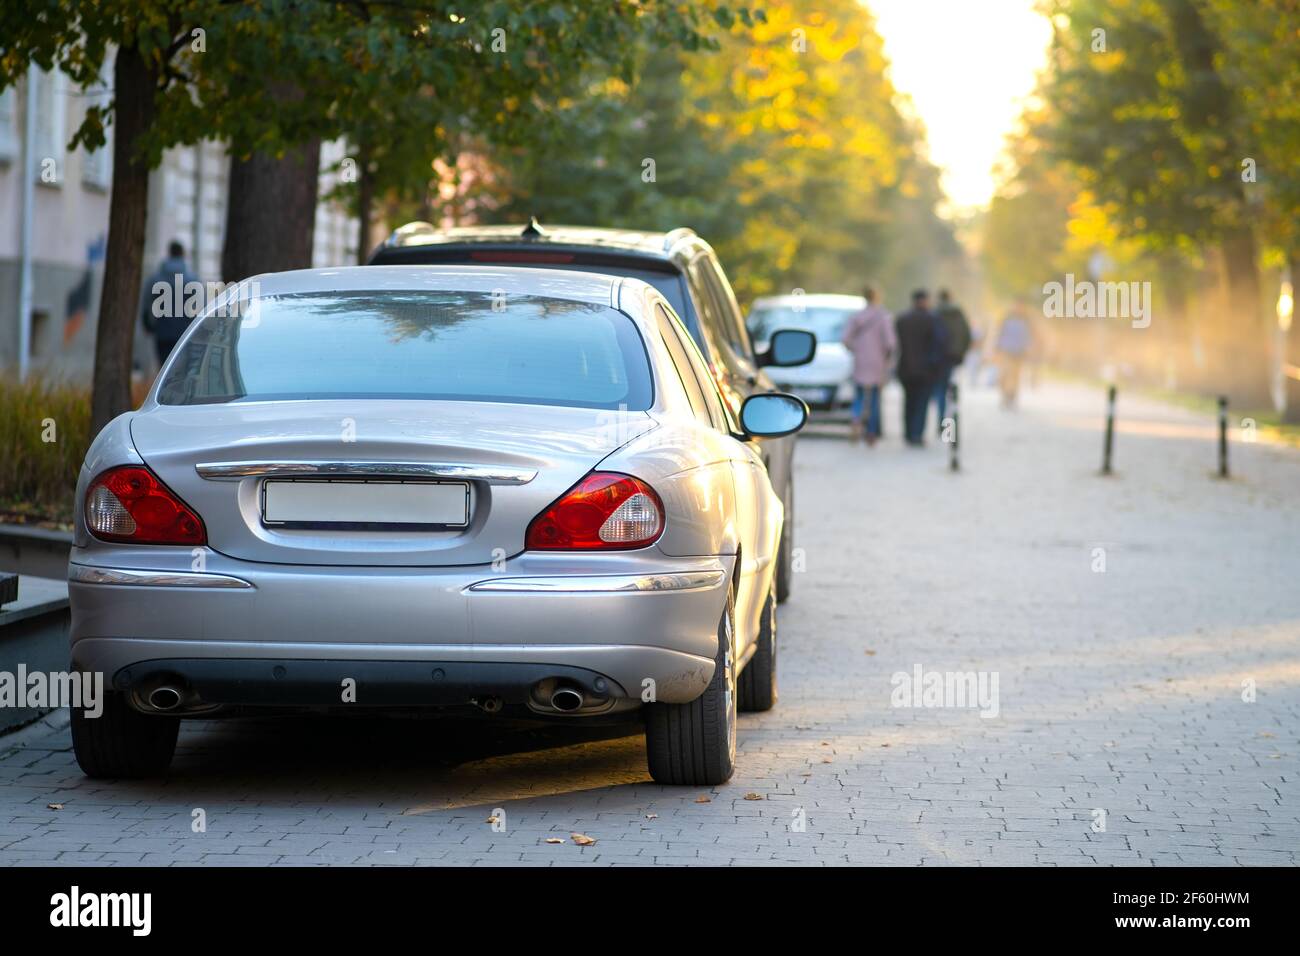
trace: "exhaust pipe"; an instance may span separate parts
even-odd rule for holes
[[[167,685],[163,685],[150,692],[148,696],[148,703],[155,709],[161,711],[170,711],[176,709],[182,702],[181,692],[177,688]]]
[[[576,711],[584,705],[584,696],[580,690],[572,687],[560,687],[552,693],[550,700],[551,706],[555,709],[562,712],[569,712]]]

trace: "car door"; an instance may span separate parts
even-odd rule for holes
[[[701,334],[707,346],[704,350],[708,358],[708,366],[722,396],[733,416],[738,416],[741,403],[754,389],[757,379],[752,369],[735,353],[725,329],[727,323],[715,286],[712,261],[708,252],[702,252],[687,264],[688,287],[694,305]]]
[[[688,281],[693,299],[700,314],[700,325],[716,358],[712,365],[719,388],[733,415],[738,419],[740,404],[751,394],[773,390],[774,386],[757,365],[750,338],[733,291],[714,255],[705,249],[688,266]],[[757,444],[776,493],[791,506],[793,499],[791,479],[794,435],[781,438],[760,440]]]
[[[731,463],[735,490],[738,538],[741,545],[736,611],[738,653],[742,653],[757,636],[761,614],[774,564],[780,523],[780,504],[772,489],[765,465],[755,442],[734,439],[741,430],[723,401],[716,383],[693,340],[669,309],[660,304],[657,316],[664,342],[678,370],[698,419],[731,439],[727,443],[733,452]]]

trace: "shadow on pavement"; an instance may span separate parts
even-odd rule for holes
[[[635,719],[604,725],[498,719],[294,715],[183,722],[176,758],[165,781],[111,782],[106,785],[123,796],[136,790],[157,796],[160,782],[171,797],[195,789],[209,798],[238,800],[253,787],[260,801],[298,800],[306,789],[331,802],[402,805],[404,813],[418,813],[516,799],[555,795],[648,781],[641,724]]]

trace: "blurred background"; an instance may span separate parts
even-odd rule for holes
[[[1064,374],[1126,383],[1197,405],[1228,394],[1235,412],[1274,425],[1300,421],[1300,331],[1292,328],[1292,288],[1300,256],[1300,0],[780,0],[759,4],[497,0],[469,5],[420,0],[405,5],[195,1],[79,3],[10,1],[0,19],[0,521],[66,523],[76,470],[97,427],[141,398],[158,367],[138,304],[147,280],[179,242],[188,276],[203,283],[233,282],[264,271],[363,262],[391,230],[412,219],[447,225],[539,221],[662,230],[689,225],[715,246],[742,303],[786,293],[858,293],[871,281],[897,313],[914,288],[949,288],[985,340],[1017,298],[1038,327],[1042,363]],[[1114,282],[1147,295],[1144,317],[1050,308],[1049,288]]]

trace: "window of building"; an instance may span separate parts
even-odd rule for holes
[[[19,152],[17,125],[17,99],[15,86],[11,86],[0,93],[0,162],[11,162],[16,160]]]
[[[67,139],[65,119],[66,92],[61,71],[47,72],[39,69],[35,72],[36,88],[35,144],[36,150],[37,182],[46,185],[60,185],[63,181]]]
[[[105,126],[105,142],[103,146],[84,155],[82,167],[82,180],[84,185],[97,190],[106,191],[111,187],[112,171],[113,126],[110,124]],[[106,56],[102,65],[98,82],[86,90],[87,107],[106,107],[111,100],[112,78],[112,66],[111,57]]]

